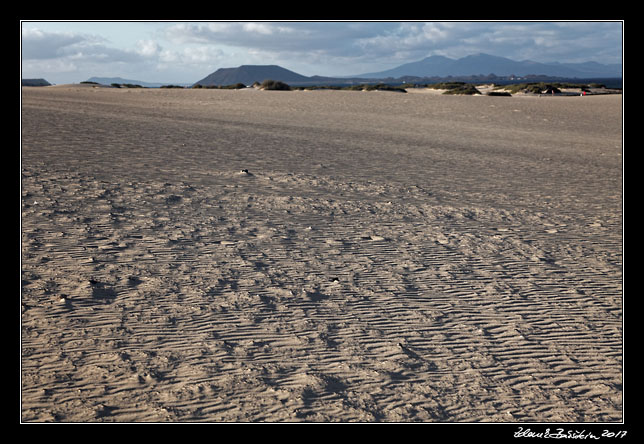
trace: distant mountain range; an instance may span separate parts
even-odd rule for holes
[[[521,61],[516,61],[506,58],[481,53],[475,55],[471,55],[458,59],[453,59],[442,56],[431,56],[419,61],[405,64],[389,70],[378,72],[361,74],[353,77],[378,79],[389,78],[397,78],[406,76],[427,77],[467,76],[495,74],[497,76],[516,76],[539,75],[552,77],[577,78],[622,77],[622,68],[620,64],[603,65],[596,62],[574,63],[541,63],[527,60]]]
[[[495,77],[504,78],[529,76],[568,79],[622,79],[622,64],[605,65],[595,62],[573,63],[541,63],[527,60],[521,61],[480,53],[457,59],[440,56],[431,56],[416,62],[407,63],[391,69],[383,71],[343,77],[305,76],[276,65],[244,65],[234,68],[220,68],[194,84],[205,86],[222,86],[240,83],[249,86],[256,82],[262,82],[269,79],[284,82],[292,86],[321,85],[343,85],[381,81],[386,82],[400,81],[426,83],[450,77],[456,80],[469,79],[476,81],[486,78],[493,82]],[[162,83],[153,83],[116,77],[92,77],[87,81],[108,85],[115,83],[120,84],[132,84],[153,88],[169,85]],[[175,84],[179,86],[192,86],[189,84]]]
[[[294,86],[370,82],[369,81],[420,78],[431,78],[485,76],[493,75],[498,77],[519,76],[539,76],[572,79],[622,78],[622,68],[620,64],[604,65],[596,62],[574,63],[541,63],[530,61],[516,61],[506,58],[484,54],[478,54],[456,59],[440,56],[431,56],[419,61],[405,64],[389,70],[372,73],[367,73],[349,77],[331,77],[315,76],[307,77],[276,65],[244,65],[234,68],[221,68],[195,83],[204,86],[242,84],[249,85],[269,79],[281,81]]]

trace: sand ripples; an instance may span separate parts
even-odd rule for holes
[[[434,169],[431,180],[419,181],[419,173],[410,167],[408,179],[372,180],[366,170],[385,171],[384,165],[365,163],[365,171],[347,180],[347,170],[312,159],[309,173],[289,172],[255,162],[244,175],[237,169],[192,166],[181,181],[159,172],[160,158],[150,164],[154,174],[144,174],[140,164],[113,181],[82,166],[77,170],[37,161],[28,153],[22,171],[22,416],[25,421],[612,421],[621,420],[622,348],[621,222],[612,212],[580,212],[574,204],[550,210],[545,205],[497,204],[471,187],[463,200]],[[167,171],[191,164],[204,152],[199,147],[165,159]],[[38,145],[29,137],[29,151]],[[135,149],[132,157],[148,155]]]
[[[330,180],[320,183],[305,177],[256,174],[252,186],[229,187],[236,179],[233,175],[210,187],[150,182],[116,185],[73,174],[53,179],[40,172],[24,173],[25,188],[23,314],[25,321],[23,369],[30,383],[23,395],[34,416],[54,398],[61,407],[83,402],[89,406],[66,419],[165,420],[398,420],[413,417],[418,420],[577,419],[580,413],[567,405],[582,393],[594,406],[583,415],[610,410],[620,399],[607,397],[621,382],[621,310],[610,299],[619,293],[619,282],[596,280],[599,270],[545,244],[549,234],[528,211],[513,212],[434,205],[424,196],[425,208],[418,208],[419,190],[394,203],[382,197],[382,187],[360,184],[360,191],[329,200],[326,187],[341,188]],[[41,323],[50,328],[60,322],[61,332],[53,339],[60,354],[46,373],[50,353],[39,353]],[[93,391],[113,402],[106,407],[90,409],[92,393],[81,395],[90,382],[102,381]],[[302,191],[296,199],[279,185],[282,180]],[[498,230],[502,221],[528,233]],[[94,199],[73,199],[80,187]],[[57,187],[56,199],[48,199],[42,190]],[[140,403],[140,410],[121,406]],[[45,225],[55,213],[56,225]]]

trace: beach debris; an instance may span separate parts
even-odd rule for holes
[[[70,308],[71,306],[70,296],[66,294],[60,294],[56,302],[61,305],[66,306],[64,307]]]

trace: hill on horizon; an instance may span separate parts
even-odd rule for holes
[[[298,83],[310,81],[310,78],[281,67],[276,65],[243,65],[236,68],[221,68],[195,83],[204,86],[215,86],[230,85],[238,83],[242,83],[248,86],[256,82],[262,83],[265,80],[275,80],[290,83]]]
[[[51,84],[46,80],[42,78],[39,78],[35,79],[21,79],[21,85],[24,86],[50,86]]]

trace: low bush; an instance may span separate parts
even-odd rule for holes
[[[328,85],[313,85],[315,86],[295,87],[291,89],[308,91],[319,90],[340,90],[344,88],[340,86]]]
[[[207,85],[195,84],[190,88],[195,89],[242,89],[247,87],[242,83],[235,83],[237,84],[227,85]]]
[[[426,88],[435,89],[442,89],[447,90],[442,94],[453,95],[469,95],[480,94],[477,88],[472,84],[464,82],[440,82],[442,83],[428,84]]]
[[[283,82],[279,81],[271,80],[264,80],[259,87],[265,90],[281,90],[290,91],[291,87],[287,84]]]
[[[469,84],[466,84],[461,86],[452,88],[446,90],[443,94],[452,95],[469,95],[480,94],[477,88],[473,85]]]
[[[565,88],[578,88],[582,90],[586,90],[593,85],[569,83],[565,82],[555,82],[551,83],[541,82],[537,82],[533,83],[523,83],[506,85],[499,88],[510,91],[512,94],[520,92],[537,94],[541,94],[545,91],[549,92],[554,91],[555,93],[560,92],[560,89]]]
[[[460,88],[466,85],[468,85],[464,82],[441,82],[439,83],[428,84],[426,88],[435,89],[445,89],[447,90]]]
[[[406,89],[382,83],[376,84],[360,84],[349,86],[342,89],[348,90],[355,91],[389,91],[402,92],[407,93]]]
[[[117,88],[143,88],[143,86],[136,84],[122,83],[124,84],[112,83],[111,86]]]
[[[236,83],[236,84],[221,86],[221,89],[242,89],[246,88],[246,85],[242,83]]]
[[[403,88],[385,84],[380,83],[382,84],[371,85],[366,89],[368,90],[387,91],[402,92],[406,93],[407,91]]]

